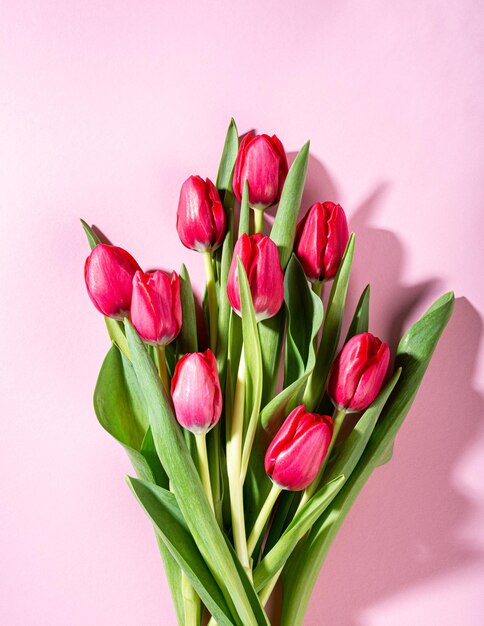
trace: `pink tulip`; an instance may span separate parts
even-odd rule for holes
[[[227,284],[227,296],[232,307],[237,314],[241,315],[240,295],[237,262],[237,257],[240,257],[248,278],[252,299],[257,321],[263,320],[275,316],[282,304],[284,296],[283,274],[280,263],[277,246],[270,238],[258,233],[251,236],[244,234],[238,239],[235,246]]]
[[[225,212],[216,187],[208,178],[204,181],[200,176],[191,176],[183,183],[180,194],[177,216],[177,230],[181,241],[187,248],[201,252],[214,250],[222,244],[226,229],[226,219]]]
[[[177,363],[171,384],[171,393],[178,422],[185,428],[196,434],[208,432],[220,419],[223,404],[216,359],[211,350],[207,349],[204,353],[192,353],[184,355]]]
[[[335,406],[348,412],[356,412],[366,409],[373,401],[377,397],[388,369],[390,354],[388,345],[370,333],[365,333],[352,337],[340,352],[333,364],[329,378],[328,387],[328,393]]]
[[[133,281],[133,294],[131,308],[131,321],[141,337],[146,342],[153,345],[166,345],[175,339],[181,329],[182,319],[182,313],[180,295],[180,285],[178,276],[174,271],[170,276],[164,272],[158,270],[150,273],[136,272]]]
[[[97,309],[106,316],[120,320],[129,315],[132,297],[132,280],[136,271],[140,270],[139,265],[131,255],[123,249],[118,247],[99,243],[91,252],[85,263],[84,273],[88,294]]]
[[[346,216],[341,206],[331,202],[317,203],[312,205],[297,227],[294,250],[302,265],[308,279],[312,281],[321,281],[333,278],[337,271],[345,250],[349,236],[348,226]]]
[[[316,477],[327,452],[333,433],[333,423],[331,417],[305,412],[305,404],[294,409],[286,419],[268,448],[265,457],[265,470],[271,480],[282,488],[294,491],[304,490]]]
[[[248,133],[241,142],[235,166],[233,180],[233,187],[236,197],[241,200],[245,181],[247,178],[249,194],[249,205],[254,208],[263,209],[279,202],[282,189],[288,170],[287,158],[282,143],[274,134],[271,138],[265,134],[256,136],[252,133]]]

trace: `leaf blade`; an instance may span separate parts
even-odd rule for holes
[[[287,175],[281,195],[278,208],[271,232],[270,237],[278,246],[281,265],[284,270],[290,258],[293,247],[298,216],[302,198],[307,171],[309,156],[309,148],[310,142],[308,141],[301,149],[293,163]]]
[[[247,594],[230,552],[227,548],[223,535],[218,525],[203,489],[201,481],[185,443],[170,405],[153,364],[141,340],[132,325],[126,319],[125,328],[135,373],[146,400],[150,422],[157,451],[173,486],[182,513],[203,557],[210,569],[217,583],[221,587],[226,601],[230,607],[234,605],[244,624],[252,626],[266,626],[266,622],[255,616],[260,614],[260,603],[255,593],[250,598]]]

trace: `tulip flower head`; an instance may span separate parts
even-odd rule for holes
[[[166,345],[175,339],[180,331],[182,322],[182,315],[179,278],[176,272],[172,272],[171,276],[160,270],[148,273],[137,271],[133,279],[133,293],[131,307],[131,322],[143,340],[152,345]]]
[[[239,238],[235,246],[227,284],[227,295],[230,303],[235,312],[240,316],[241,314],[240,293],[237,264],[237,257],[239,257],[245,270],[250,288],[252,299],[257,321],[263,320],[275,316],[282,304],[284,296],[283,272],[281,268],[277,245],[269,238],[259,233],[251,236],[244,234]]]
[[[334,277],[338,269],[349,238],[349,231],[346,216],[341,206],[331,202],[317,203],[313,204],[299,223],[297,227],[294,250],[309,280],[313,282],[328,280]]]
[[[204,181],[200,176],[191,176],[183,183],[180,194],[177,216],[177,231],[181,241],[188,248],[199,252],[212,251],[218,248],[222,244],[226,229],[226,219],[225,212],[216,187],[208,178]]]
[[[279,201],[283,186],[288,170],[287,160],[283,145],[275,135],[271,137],[264,134],[256,136],[251,132],[244,137],[240,145],[233,176],[233,189],[236,197],[241,201],[245,180],[248,180],[249,204],[252,208],[263,209],[275,204]]]
[[[220,419],[223,404],[216,359],[212,351],[208,349],[203,353],[192,353],[184,355],[177,363],[171,384],[171,393],[178,423],[195,434],[207,433]]]
[[[298,491],[305,489],[316,477],[327,452],[333,433],[333,423],[331,417],[317,414],[305,412],[305,404],[294,409],[287,418],[269,446],[265,456],[265,470],[270,479],[283,489]]]
[[[104,315],[119,320],[129,315],[132,297],[132,282],[134,274],[141,268],[131,255],[123,249],[115,246],[104,244],[97,244],[91,252],[85,263],[84,273],[87,290],[90,297],[96,308]]]
[[[328,394],[335,406],[348,412],[355,412],[365,410],[373,401],[377,397],[388,369],[390,354],[388,345],[370,333],[364,333],[352,337],[340,352],[333,364],[329,378],[328,387]]]

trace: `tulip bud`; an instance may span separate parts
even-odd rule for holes
[[[227,295],[230,303],[235,312],[240,316],[241,314],[240,293],[237,264],[237,257],[239,257],[244,267],[250,288],[252,299],[257,321],[263,320],[275,316],[283,303],[284,293],[283,274],[280,263],[277,246],[270,238],[258,233],[251,236],[244,234],[238,239],[235,246],[227,284]]]
[[[338,355],[332,366],[328,384],[328,393],[330,398],[335,406],[347,412],[355,412],[365,410],[373,401],[379,392],[388,369],[390,354],[388,345],[370,333],[362,333],[351,338]]]
[[[132,297],[132,280],[136,271],[140,270],[139,265],[131,255],[123,249],[118,247],[104,244],[99,244],[94,247],[85,263],[84,274],[89,296],[97,309],[106,316],[120,320],[129,315]]]
[[[222,397],[216,360],[212,350],[208,349],[203,353],[192,353],[184,355],[178,362],[175,368],[171,384],[171,393],[178,422],[185,428],[196,434],[206,433],[219,421],[222,410]]]
[[[299,223],[296,231],[295,244],[294,250],[309,280],[313,281],[321,281],[333,278],[337,271],[345,250],[349,236],[348,226],[346,216],[341,206],[331,202],[317,203],[313,204]]]
[[[236,198],[241,201],[245,180],[248,180],[249,204],[252,208],[263,209],[275,204],[279,201],[282,189],[288,170],[287,158],[282,143],[274,134],[271,138],[265,134],[256,136],[252,133],[248,133],[241,142],[235,166],[233,180],[233,188]]]
[[[131,307],[131,321],[142,339],[146,342],[153,345],[167,345],[177,336],[181,328],[182,320],[182,315],[179,278],[175,271],[170,276],[164,272],[158,270],[150,273],[136,272],[133,281],[133,293]]]
[[[187,248],[201,252],[214,250],[221,245],[226,231],[226,219],[225,212],[216,187],[208,178],[204,181],[200,176],[191,176],[183,183],[180,194],[177,216],[177,231],[181,241]]]
[[[265,457],[265,470],[270,479],[282,488],[294,491],[304,490],[316,477],[328,450],[333,432],[333,423],[331,417],[305,412],[305,404],[294,409],[286,419],[268,448]]]

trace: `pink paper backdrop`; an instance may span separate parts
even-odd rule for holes
[[[335,199],[344,205],[358,238],[351,302],[369,279],[372,284],[372,329],[390,342],[444,290],[455,289],[458,300],[454,314],[397,445],[394,460],[371,479],[337,539],[315,591],[305,624],[346,626],[481,625],[484,612],[484,461],[482,323],[484,108],[483,72],[484,24],[482,3],[474,0],[370,2],[204,2],[5,0],[0,4],[0,161],[2,308],[1,534],[0,623],[4,626],[175,625],[175,619],[150,525],[124,483],[123,475],[131,471],[124,453],[97,424],[90,401],[97,373],[108,344],[102,321],[85,294],[81,270],[88,249],[77,218],[84,216],[133,253],[144,266],[178,267],[185,260],[199,289],[204,276],[197,255],[184,249],[175,237],[175,212],[180,184],[192,172],[214,177],[227,123],[233,114],[241,131],[277,132],[292,156],[309,136],[312,140],[308,190],[304,200]]]

